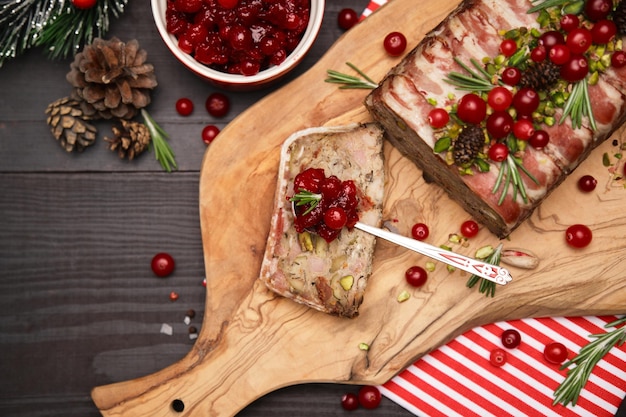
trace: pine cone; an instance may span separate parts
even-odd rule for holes
[[[457,138],[454,143],[453,156],[455,163],[459,165],[467,164],[473,161],[481,150],[482,150],[485,143],[485,136],[483,131],[478,125],[466,125]]]
[[[76,54],[66,78],[74,88],[70,97],[81,102],[81,106],[85,114],[92,115],[96,118],[110,119],[114,117],[126,119],[130,119],[136,115],[137,111],[150,103],[150,91],[157,86],[153,65],[146,63],[147,55],[146,51],[140,48],[138,43],[135,39],[125,43],[116,38],[106,41],[97,37],[92,44],[85,46],[82,52]]]
[[[538,91],[542,90],[546,91],[552,88],[560,79],[560,67],[553,63],[548,58],[539,63],[529,66],[529,68],[523,72],[520,82],[520,87],[528,87]]]
[[[149,130],[145,124],[137,122],[121,119],[121,128],[113,125],[112,129],[114,136],[113,138],[104,137],[104,140],[109,143],[109,149],[113,151],[117,151],[119,157],[123,159],[133,160],[137,156],[147,149],[151,140],[151,136]]]
[[[97,129],[92,125],[86,122],[92,118],[84,114],[80,107],[79,102],[68,97],[64,97],[49,104],[45,112],[48,116],[47,121],[53,135],[67,152],[77,151],[82,152],[85,148],[94,144],[96,139]]]

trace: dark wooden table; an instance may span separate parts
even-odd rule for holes
[[[206,146],[201,139],[202,128],[209,123],[223,127],[238,114],[282,84],[252,93],[228,93],[233,108],[225,119],[213,120],[203,108],[206,97],[217,89],[192,75],[170,55],[157,33],[147,0],[130,2],[122,18],[114,21],[107,37],[115,35],[125,42],[135,38],[148,53],[159,82],[148,110],[168,133],[180,170],[165,174],[150,152],[131,162],[123,161],[107,148],[102,136],[111,134],[110,123],[96,123],[100,133],[96,144],[81,154],[68,154],[56,143],[45,121],[44,110],[49,103],[68,94],[71,88],[65,79],[70,60],[50,61],[36,48],[5,64],[0,70],[0,416],[100,416],[89,395],[93,387],[148,375],[182,359],[192,345],[184,319],[189,308],[197,312],[190,325],[201,328],[205,298],[203,253],[201,243],[198,194],[199,172]],[[318,416],[343,415],[339,400],[345,391],[355,392],[358,387],[323,384],[289,387],[261,398],[241,412],[240,416]],[[324,26],[313,50],[290,78],[297,77],[315,62],[342,33],[336,22],[338,11],[349,6],[360,12],[367,6],[368,0],[340,0],[327,2]],[[161,250],[172,254],[178,263],[175,273],[165,280],[154,277],[149,266],[152,256]],[[409,416],[408,412],[386,399],[377,411],[359,411],[350,415]],[[193,99],[197,110],[187,119],[176,114],[175,101],[183,96]],[[164,322],[174,327],[171,337],[159,332]],[[175,303],[169,300],[171,290],[181,296]]]
[[[279,85],[252,93],[228,93],[234,107],[225,119],[213,120],[203,109],[207,95],[218,90],[190,74],[169,54],[158,35],[150,14],[149,1],[131,1],[124,15],[113,23],[108,36],[116,35],[124,41],[136,38],[154,64],[159,83],[148,111],[168,133],[180,170],[170,174],[163,172],[150,152],[131,162],[123,161],[107,149],[102,137],[110,134],[110,123],[99,123],[98,143],[81,154],[68,154],[57,144],[46,125],[44,111],[48,103],[68,94],[71,86],[64,80],[71,61],[49,61],[40,50],[31,50],[0,69],[0,416],[100,416],[89,395],[93,387],[149,375],[181,359],[190,350],[189,326],[201,327],[204,310],[205,289],[202,285],[204,270],[198,207],[199,170],[206,146],[201,139],[201,129],[208,123],[221,127]],[[356,392],[358,387],[323,384],[311,384],[282,389],[257,400],[238,415],[242,416],[321,416],[348,415],[339,404],[344,392]],[[335,22],[339,10],[347,6],[361,12],[368,0],[329,0],[322,32],[311,53],[290,79],[299,75],[314,63],[342,33]],[[178,263],[175,273],[167,279],[156,278],[149,269],[152,256],[161,250],[172,254]],[[354,416],[410,416],[405,410],[385,398],[379,410],[350,412]],[[174,105],[178,97],[191,97],[197,109],[188,119],[177,115]],[[189,325],[183,322],[188,309],[195,309],[196,316]],[[173,326],[172,336],[160,332],[163,322]],[[175,303],[168,299],[172,290],[181,296]]]

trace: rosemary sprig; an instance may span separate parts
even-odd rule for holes
[[[502,189],[498,203],[499,206],[504,202],[509,186],[512,186],[512,197],[515,201],[518,191],[524,202],[527,204],[528,200],[525,186],[520,173],[520,170],[526,174],[531,180],[537,184],[539,184],[538,180],[525,168],[520,160],[509,153],[506,159],[501,163],[500,170],[492,191],[495,194],[501,187]],[[502,184],[503,178],[504,180],[504,184]]]
[[[618,327],[617,326],[626,324],[626,316],[605,325],[605,328],[616,327],[614,330],[601,334],[595,334],[588,336],[594,340],[582,347],[577,356],[562,365],[560,369],[565,369],[571,365],[576,365],[568,371],[566,377],[556,390],[554,394],[555,397],[553,405],[560,403],[566,405],[571,402],[574,407],[583,388],[588,380],[593,369],[600,360],[615,346],[621,346],[626,340],[626,326]]]
[[[150,133],[156,158],[164,170],[171,173],[172,167],[177,170],[177,165],[175,160],[175,156],[168,142],[167,141],[168,135],[154,120],[145,109],[141,109],[141,114]]]
[[[338,88],[343,89],[374,89],[379,85],[353,64],[349,62],[346,62],[347,65],[358,73],[362,78],[356,76],[350,75],[334,70],[327,70],[328,78],[324,81],[330,83],[343,84]]]
[[[560,123],[565,121],[567,116],[570,116],[573,128],[582,128],[582,119],[585,115],[589,120],[590,126],[594,131],[598,129],[593,115],[590,97],[588,90],[588,83],[586,79],[584,79],[572,85],[572,90],[565,104],[562,117]]]
[[[544,1],[536,0],[531,0],[531,3],[537,3],[527,11],[528,14],[532,13],[546,9],[552,7],[560,6],[565,4],[571,2],[571,0],[542,0]]]
[[[318,204],[322,198],[321,194],[314,193],[308,190],[300,189],[298,193],[294,194],[290,199],[291,202],[295,203],[295,206],[298,207],[308,205],[308,208],[300,215],[305,215],[311,212]]]
[[[456,72],[450,72],[444,80],[448,83],[457,87],[457,90],[478,92],[483,91],[490,91],[494,86],[491,75],[487,72],[479,62],[472,58],[470,61],[474,69],[455,57],[454,59],[456,63],[462,67],[469,75]]]
[[[484,294],[489,297],[494,297],[496,289],[497,284],[494,282],[473,274],[469,278],[466,284],[467,288],[473,288],[480,280],[479,289],[478,287],[479,292]],[[477,258],[483,260],[483,261],[493,265],[499,265],[500,261],[503,244],[499,244],[496,248],[491,251],[486,255],[482,255],[481,257],[476,256]],[[486,248],[482,248],[478,250],[481,251]]]

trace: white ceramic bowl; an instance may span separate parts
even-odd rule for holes
[[[299,44],[280,65],[273,66],[261,71],[255,75],[249,76],[234,74],[230,74],[212,69],[196,60],[191,56],[181,51],[178,46],[178,42],[175,36],[167,32],[165,17],[167,0],[151,0],[152,13],[159,33],[168,48],[179,61],[188,69],[202,78],[220,87],[233,90],[250,90],[260,88],[280,78],[288,73],[300,63],[312,46],[319,32],[323,20],[325,0],[311,0],[310,16],[307,28]]]

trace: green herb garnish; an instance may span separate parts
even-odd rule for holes
[[[620,346],[626,342],[626,326],[617,327],[626,324],[626,316],[605,325],[605,328],[616,327],[613,331],[601,334],[594,334],[589,336],[593,340],[581,348],[577,356],[562,365],[560,369],[565,369],[571,365],[575,366],[568,370],[565,380],[559,386],[554,393],[555,397],[553,405],[560,403],[564,405],[571,403],[575,406],[581,392],[589,378],[592,371],[598,362],[615,346]]]
[[[339,84],[343,84],[338,88],[343,89],[374,89],[379,85],[353,64],[349,62],[346,62],[347,65],[358,73],[362,78],[356,76],[350,75],[334,70],[327,70],[328,77],[324,82]]]
[[[168,135],[154,120],[145,109],[141,109],[141,114],[152,138],[152,143],[157,161],[158,161],[164,170],[171,173],[172,167],[176,170],[177,166],[175,159],[175,156],[168,142],[167,141]]]
[[[539,184],[538,180],[524,167],[520,159],[509,154],[505,160],[500,164],[500,170],[492,191],[495,194],[501,187],[503,178],[504,179],[504,183],[498,203],[498,206],[502,204],[506,196],[509,186],[511,186],[513,194],[512,197],[515,201],[518,191],[521,196],[525,204],[528,200],[525,186],[521,177],[520,170],[526,174],[531,180],[537,184]]]
[[[496,283],[473,274],[469,278],[466,284],[467,288],[472,288],[479,282],[480,282],[478,290],[486,296],[490,297],[494,297],[496,289]],[[489,247],[484,247],[478,250],[475,256],[476,258],[493,265],[499,266],[503,244],[499,244],[496,248],[484,254],[485,249],[489,249]]]
[[[308,205],[308,208],[300,215],[305,215],[311,212],[318,204],[322,198],[321,194],[314,193],[303,189],[300,189],[298,193],[294,194],[290,199],[291,202],[295,203],[295,206],[298,207]]]
[[[563,123],[569,114],[573,128],[582,128],[582,116],[587,116],[592,130],[597,130],[597,126],[593,114],[588,89],[587,80],[584,79],[572,85],[572,90],[566,102],[560,123]]]
[[[454,61],[464,69],[469,75],[456,72],[450,72],[444,81],[445,81],[452,85],[456,86],[458,90],[477,92],[487,92],[493,89],[494,85],[492,81],[492,76],[483,67],[479,62],[474,59],[469,60],[474,68],[473,70],[472,68],[455,57]]]

